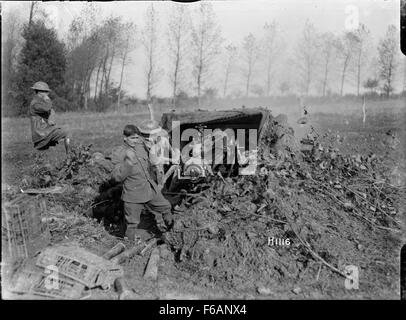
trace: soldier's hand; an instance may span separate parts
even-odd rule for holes
[[[168,231],[168,229],[164,222],[159,223],[157,224],[158,230],[162,233],[164,233]]]

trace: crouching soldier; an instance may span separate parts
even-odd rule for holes
[[[54,120],[55,113],[53,109],[52,103],[48,95],[49,95],[50,89],[46,83],[41,81],[35,83],[31,89],[35,90],[35,95],[30,105],[29,112],[31,119],[31,123],[32,139],[34,146],[37,150],[47,150],[49,147],[57,145],[60,140],[64,140],[65,151],[68,158],[69,156],[70,140],[67,133],[59,127],[56,126]]]
[[[152,238],[152,234],[147,231],[147,227],[141,225],[141,214],[144,208],[151,212],[155,217],[158,229],[162,233],[166,232],[172,222],[171,209],[171,205],[162,195],[156,183],[152,178],[148,169],[150,165],[149,160],[149,156],[144,141],[138,128],[133,125],[126,126],[124,141],[126,149],[123,161],[115,167],[112,173],[112,177],[115,181],[123,183],[122,199],[124,203],[124,211],[126,226],[126,230],[125,234],[131,241],[140,238],[145,241]]]

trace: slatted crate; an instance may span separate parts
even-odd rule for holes
[[[50,235],[47,223],[42,222],[42,218],[46,213],[46,201],[40,196],[21,195],[13,200],[2,204],[2,245],[3,261],[11,261],[22,260],[33,257],[37,252],[47,246],[50,240]]]

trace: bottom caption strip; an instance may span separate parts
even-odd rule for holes
[[[159,306],[159,315],[174,315],[190,317],[198,314],[201,315],[247,315],[247,309],[245,304],[204,304],[200,306],[171,306],[169,303],[164,306]]]

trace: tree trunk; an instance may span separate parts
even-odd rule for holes
[[[228,64],[226,71],[224,86],[223,93],[223,97],[226,97],[227,85],[228,85],[229,71],[229,66]]]
[[[198,102],[198,106],[200,109],[200,105],[201,100],[200,102],[201,90],[201,68],[202,70],[201,66],[199,66],[199,70],[197,80],[197,88]]]
[[[267,78],[267,85],[266,94],[268,98],[270,96],[269,92],[270,94],[270,74],[268,71]]]
[[[247,76],[246,91],[246,96],[247,98],[249,93],[250,77],[250,73],[249,71]]]
[[[178,78],[179,70],[181,55],[181,24],[179,24],[178,27],[176,36],[177,44],[176,49],[176,53],[175,68],[174,73],[173,92],[172,107],[175,108],[176,106],[176,98],[178,83]]]
[[[151,95],[152,87],[151,89],[152,83],[152,79],[151,81],[152,75],[152,70],[150,66],[147,76],[147,102],[149,103],[151,102],[151,98],[152,94]]]
[[[340,96],[343,96],[343,90],[345,75],[345,71],[343,70],[341,78],[340,94]]]
[[[388,72],[387,89],[386,95],[388,99],[389,98],[391,89],[391,85],[392,69],[392,62],[390,62]]]
[[[32,22],[34,9],[35,5],[35,1],[32,1],[31,4],[29,19],[29,23],[28,24],[30,28]]]
[[[250,81],[252,69],[252,63],[251,58],[249,58],[248,63],[248,71],[247,75],[246,92],[246,97],[248,97],[249,93]]]
[[[201,35],[199,53],[199,58],[198,73],[197,82],[198,100],[198,106],[200,109],[201,103],[201,84],[202,78],[201,80],[203,69],[203,48],[204,36],[204,32],[202,28]]]
[[[115,53],[115,43],[113,43],[113,49],[112,54],[110,59],[109,70],[107,75],[106,84],[106,94],[108,94],[109,87],[110,85],[110,78],[112,67],[114,57]]]
[[[309,66],[307,70],[306,88],[306,96],[308,96],[310,88],[311,77],[311,73],[310,69],[311,67]]]
[[[93,71],[94,70],[90,69],[86,78],[85,79],[85,87],[84,85],[85,91],[84,90],[85,100],[85,110],[89,109],[88,108],[88,100],[90,96],[90,79],[93,72]]]
[[[106,55],[103,60],[103,64],[101,80],[99,93],[99,97],[100,99],[103,95],[103,88],[105,85],[107,69],[106,70],[106,65],[108,57],[108,50],[106,54]]]
[[[178,77],[179,59],[179,55],[176,60],[175,67],[174,77],[173,88],[173,96],[172,105],[175,109],[176,105],[176,96],[178,81]]]
[[[340,95],[343,96],[343,88],[345,79],[345,75],[348,62],[348,57],[349,59],[348,55],[345,59],[343,66],[342,74],[341,78],[341,82]]]
[[[361,49],[360,49],[358,57],[357,74],[357,96],[361,95],[360,94],[360,86],[361,70]]]
[[[323,86],[323,90],[322,88],[323,94],[322,92],[323,97],[325,96],[327,83],[328,69],[328,60],[326,60],[325,68],[324,73]]]
[[[102,59],[99,64],[99,66],[97,72],[95,86],[94,101],[96,101],[97,97],[97,92],[99,79],[99,75],[102,64]]]
[[[120,79],[118,90],[118,97],[117,108],[119,111],[120,106],[121,94],[121,89],[123,77],[125,64],[127,55],[128,45],[127,47],[122,60],[122,66],[121,70]]]
[[[267,76],[267,89],[266,93],[268,97],[269,97],[271,82],[271,70],[272,64],[271,66],[271,61],[268,61]]]

